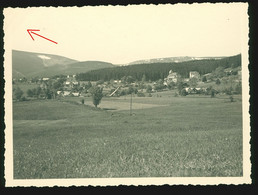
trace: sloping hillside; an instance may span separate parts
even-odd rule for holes
[[[47,74],[48,70],[55,66],[57,66],[60,68],[65,65],[77,62],[76,60],[70,59],[62,56],[47,54],[29,52],[14,50],[13,49],[12,53],[13,78],[14,78],[38,76],[47,76]]]
[[[86,72],[91,70],[95,70],[104,68],[113,67],[111,63],[102,62],[98,61],[91,61],[79,62],[75,60],[61,56],[49,54],[38,53],[28,52],[13,50],[12,54],[13,72],[13,78],[17,78],[26,77],[28,78],[37,76],[42,77],[48,77],[53,76],[59,74],[74,74],[82,72]]]
[[[97,61],[84,61],[82,62],[78,62],[67,65],[66,68],[65,72],[73,72],[74,74],[76,73],[87,72],[92,70],[96,70],[104,68],[116,67],[112,64],[107,62]]]

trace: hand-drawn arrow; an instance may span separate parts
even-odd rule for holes
[[[39,30],[31,29],[27,29],[27,31],[33,40],[34,40],[33,35],[32,37],[31,33],[43,38],[56,44],[58,44],[58,43],[49,39],[38,34],[32,31],[41,31]]]

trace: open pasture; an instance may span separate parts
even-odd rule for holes
[[[241,101],[230,102],[226,99],[216,98],[173,97],[173,93],[165,95],[165,93],[159,97],[133,97],[133,115],[129,115],[129,105],[130,97],[104,98],[99,108],[112,108],[112,106],[121,104],[120,108],[128,106],[127,109],[108,110],[102,109],[96,109],[87,105],[73,104],[72,101],[79,101],[80,98],[69,100],[49,100],[21,102],[13,102],[13,108],[14,174],[14,179],[57,178],[92,178],[115,177],[143,177],[226,176],[242,176],[242,118]],[[156,105],[134,109],[136,104]],[[114,102],[110,107],[108,107],[108,102]]]
[[[175,97],[176,90],[165,91],[153,93],[151,97],[137,97],[137,95],[133,94],[132,99],[132,110],[140,110],[150,108],[165,106],[170,106],[181,105],[182,107],[189,104],[198,104],[201,106],[205,105],[206,107],[210,103],[212,104],[216,102],[221,103],[229,103],[229,96],[225,95],[218,95],[213,100],[210,96],[206,95],[190,95],[183,97]],[[125,111],[130,109],[130,101],[131,97],[129,94],[125,96],[115,97],[103,97],[99,106],[98,107],[105,110],[114,111]],[[61,99],[61,101],[66,102],[81,104],[81,100],[84,99],[84,104],[89,106],[93,106],[92,97],[66,97]],[[241,102],[242,100],[241,95],[234,95],[234,101]]]

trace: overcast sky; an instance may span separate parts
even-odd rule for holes
[[[110,62],[116,64],[121,64],[143,59],[182,56],[194,56],[198,57],[213,56],[229,56],[241,53],[241,19],[247,10],[247,4],[232,3],[230,4],[194,4],[160,5],[109,6],[58,8],[8,8],[4,10],[5,20],[4,18],[5,41],[12,49],[60,55],[80,61],[95,60]],[[27,29],[40,29],[37,33],[58,43],[58,45],[34,35],[34,42],[27,32]]]

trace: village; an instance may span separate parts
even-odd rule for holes
[[[224,69],[217,68],[214,72],[201,75],[196,71],[189,71],[189,78],[184,78],[178,73],[172,70],[169,71],[166,78],[155,81],[147,81],[145,75],[143,75],[142,80],[138,81],[131,76],[125,76],[118,80],[102,81],[104,80],[94,81],[77,81],[77,74],[71,75],[58,75],[53,77],[33,78],[29,80],[25,79],[13,79],[13,84],[17,85],[18,87],[24,85],[31,86],[27,89],[19,89],[18,92],[23,91],[12,97],[17,100],[26,100],[35,98],[40,99],[52,99],[64,97],[90,97],[89,89],[93,86],[97,86],[102,88],[103,96],[110,97],[114,96],[117,97],[126,95],[131,93],[140,97],[152,97],[157,92],[169,90],[175,90],[175,96],[181,95],[182,96],[197,94],[209,95],[214,96],[219,93],[228,95],[239,94],[241,93],[241,68],[239,67],[234,69],[230,68]],[[36,86],[33,89],[32,86]]]

